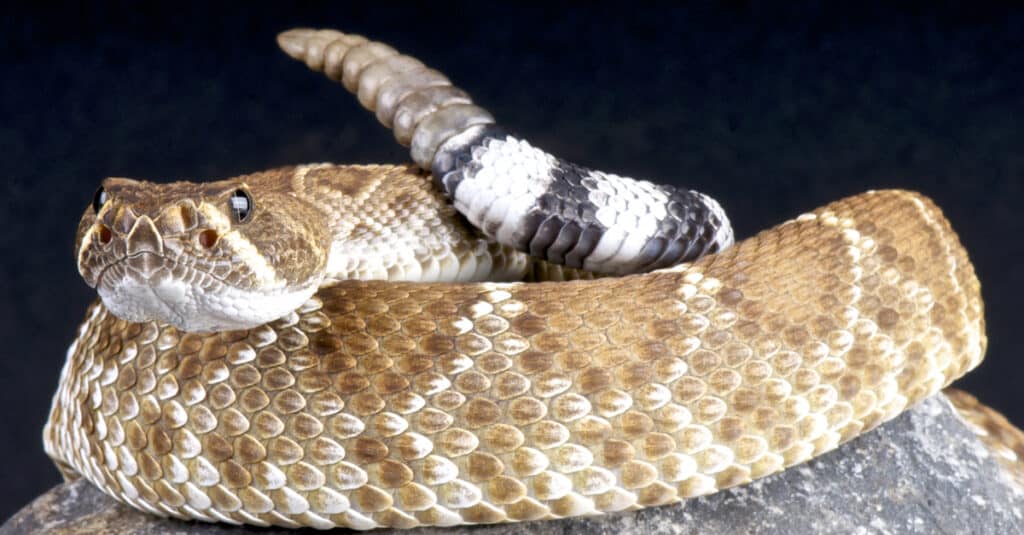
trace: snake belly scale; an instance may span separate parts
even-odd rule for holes
[[[965,252],[940,210],[919,193],[879,190],[840,200],[735,244],[719,205],[697,192],[677,192],[563,163],[506,135],[461,92],[417,63],[362,38],[302,30],[282,42],[286,51],[343,82],[412,148],[414,162],[434,175],[395,166],[300,166],[204,184],[154,184],[109,178],[83,217],[78,238],[79,270],[104,298],[92,305],[67,358],[44,434],[45,449],[67,477],[83,477],[122,502],[157,515],[264,526],[366,529],[547,519],[659,506],[743,484],[813,458],[897,415],[981,363],[986,343],[979,284]],[[496,183],[494,163],[531,184],[518,190],[529,201],[491,209],[480,200],[481,184]],[[627,276],[589,279],[573,267],[659,267],[670,259],[694,261]],[[249,310],[239,292],[271,288],[258,310]],[[606,190],[666,203],[616,203]],[[634,221],[639,235],[605,226],[612,220]],[[292,233],[286,243],[263,241],[278,226]],[[265,323],[262,306],[288,306]],[[145,307],[126,289],[147,291]],[[508,282],[523,277],[559,279],[545,282]],[[508,221],[524,223],[527,233],[516,233]],[[525,255],[538,252],[563,268]]]

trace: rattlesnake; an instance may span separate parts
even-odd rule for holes
[[[610,512],[669,503],[751,481],[814,457],[882,423],[980,363],[986,343],[978,280],[956,236],[936,205],[913,191],[875,191],[842,200],[735,244],[719,204],[698,193],[673,190],[569,165],[500,130],[443,76],[379,43],[330,31],[295,30],[278,38],[285,51],[343,83],[412,149],[413,160],[431,176],[410,167],[304,165],[203,184],[106,180],[81,220],[76,247],[82,277],[101,291],[70,349],[44,435],[45,448],[67,477],[85,477],[112,496],[152,514],[259,525],[370,528],[528,520]],[[650,273],[593,278],[590,271],[612,274],[653,269]]]

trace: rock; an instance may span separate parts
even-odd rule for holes
[[[887,424],[810,463],[790,469],[753,484],[680,504],[606,516],[519,524],[417,530],[415,535],[462,534],[486,535],[512,533],[668,534],[915,533],[960,533],[991,534],[1024,533],[1024,497],[943,396],[935,396]],[[35,500],[0,527],[0,535],[44,532],[51,533],[106,532],[140,534],[173,533],[235,534],[247,531],[244,527],[190,523],[152,517],[115,502],[84,480],[59,485]],[[296,533],[288,530],[252,529],[259,533]]]

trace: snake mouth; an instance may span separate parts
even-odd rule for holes
[[[195,265],[184,260],[197,260],[189,257],[172,258],[156,252],[146,251],[121,256],[107,263],[97,272],[95,288],[104,304],[115,316],[134,322],[156,320],[186,327],[190,330],[197,330],[189,322],[196,318],[201,318],[201,324],[230,325],[222,322],[215,323],[216,307],[209,307],[208,300],[216,300],[219,295],[233,295],[246,298],[250,293],[231,285],[222,278],[210,272],[202,265]]]
[[[187,255],[175,258],[152,252],[140,252],[130,255],[123,255],[95,270],[95,287],[104,305],[115,317],[132,322],[158,321],[172,325],[186,332],[208,332],[222,330],[249,329],[281,317],[294,310],[314,294],[319,284],[300,287],[283,286],[257,290],[236,282],[243,272],[226,263],[211,263]]]
[[[217,284],[237,287],[222,275],[214,273],[207,267],[196,261],[190,262],[183,261],[182,257],[173,257],[148,251],[124,255],[103,264],[99,269],[91,286],[95,288],[112,288],[129,280],[134,283],[155,286],[168,283],[172,280],[187,284],[193,284],[206,289]],[[226,265],[224,269],[225,274],[232,272]]]

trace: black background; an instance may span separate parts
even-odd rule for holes
[[[726,207],[741,237],[843,196],[871,188],[902,187],[924,191],[943,207],[975,261],[986,300],[990,344],[986,362],[960,384],[1019,422],[1024,422],[1019,380],[1024,343],[1018,316],[1024,306],[1024,226],[1019,210],[1024,184],[1021,120],[1024,116],[1024,14],[997,6],[902,4],[898,7],[840,7],[829,4],[736,2],[681,8],[634,3],[550,8],[494,7],[481,2],[450,6],[282,5],[267,9],[248,2],[229,7],[179,2],[136,10],[135,3],[6,8],[0,30],[4,38],[0,100],[0,255],[0,420],[0,519],[60,479],[41,449],[41,431],[67,348],[93,294],[78,277],[71,252],[77,220],[103,176],[124,176],[157,180],[222,178],[276,166],[317,161],[360,163],[407,162],[407,152],[347,92],[277,51],[275,33],[294,26],[334,27],[387,42],[448,74],[506,126],[541,147],[577,163],[659,182],[684,184],[712,194]]]

